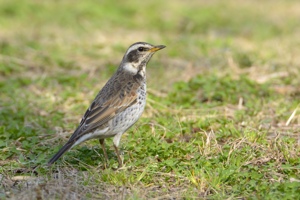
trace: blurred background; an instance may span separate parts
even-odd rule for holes
[[[150,87],[167,89],[174,81],[183,80],[188,80],[197,74],[210,70],[233,73],[243,73],[255,79],[261,79],[273,72],[289,71],[293,75],[299,65],[299,38],[300,8],[297,1],[272,0],[268,1],[222,1],[218,0],[206,1],[197,0],[183,1],[140,1],[130,0],[125,2],[117,1],[2,1],[0,11],[0,40],[1,64],[0,73],[2,77],[21,75],[32,80],[38,76],[51,77],[58,73],[66,77],[76,75],[81,76],[85,75],[100,82],[110,75],[118,65],[127,47],[137,41],[144,41],[155,44],[163,44],[169,47],[155,57],[148,69]]]
[[[61,106],[62,112],[73,112],[66,108],[71,106],[77,119],[77,101],[83,101],[82,108],[86,107],[93,97],[117,68],[128,46],[137,41],[145,41],[156,45],[162,44],[168,47],[155,55],[148,67],[148,87],[152,92],[162,96],[167,95],[173,87],[174,83],[181,81],[187,82],[198,74],[202,74],[201,80],[208,83],[207,91],[221,90],[208,85],[215,85],[213,81],[205,78],[215,74],[215,81],[221,76],[228,75],[233,78],[244,77],[256,83],[270,83],[280,92],[286,94],[297,94],[299,82],[300,6],[298,1],[289,0],[251,1],[236,0],[223,1],[219,0],[205,1],[198,0],[182,1],[177,0],[173,1],[142,1],[130,0],[125,2],[117,1],[70,1],[66,0],[58,1],[2,1],[0,3],[0,76],[3,102],[8,102],[12,99],[23,97],[35,105],[42,103],[42,107],[37,110],[54,109],[43,107],[53,103]],[[37,96],[45,97],[45,102],[35,102]],[[238,104],[238,96],[233,103]],[[180,100],[175,105],[185,103]],[[204,93],[198,90],[194,93]],[[15,89],[21,89],[21,93]],[[227,96],[231,94],[220,94]],[[239,87],[239,83],[234,86]]]
[[[100,169],[91,169],[92,178],[98,173],[97,180],[113,185],[123,185],[146,188],[154,183],[170,186],[171,190],[154,189],[163,193],[180,192],[189,188],[198,197],[206,197],[210,195],[217,199],[244,197],[249,198],[262,198],[271,191],[275,191],[269,199],[275,199],[285,192],[291,194],[300,186],[290,186],[290,176],[299,180],[299,160],[299,116],[298,111],[300,92],[300,2],[295,0],[164,0],[139,1],[69,0],[42,1],[34,0],[0,0],[0,165],[5,167],[1,173],[11,177],[18,175],[15,171],[7,175],[6,171],[32,166],[46,162],[70,136],[85,110],[106,81],[116,70],[127,48],[135,42],[143,41],[156,45],[166,45],[166,48],[154,55],[147,67],[147,74],[149,93],[146,110],[138,125],[122,137],[125,162],[133,167],[133,171],[94,173]],[[86,146],[98,146],[98,141],[91,142],[69,152],[65,159],[72,164],[63,166],[69,169],[80,160],[88,164],[81,167],[102,165],[102,161],[97,154]],[[153,190],[143,193],[139,189],[136,196],[147,199]],[[278,133],[289,138],[282,141],[278,139]],[[72,180],[66,184],[72,189],[76,181]],[[78,187],[88,193],[89,189],[83,184]],[[143,172],[146,167],[151,171],[153,166],[154,174]],[[47,170],[39,172],[39,176],[47,175]],[[114,162],[114,154],[110,152],[111,162]],[[235,147],[236,157],[230,157]],[[2,190],[0,186],[0,198],[5,196]],[[8,186],[11,179],[3,179]],[[155,172],[163,172],[159,178]],[[131,179],[124,178],[131,174]],[[272,145],[273,141],[281,143]],[[285,168],[277,167],[286,164]],[[260,160],[262,154],[265,160]]]

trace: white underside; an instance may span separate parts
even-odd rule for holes
[[[71,148],[72,148],[77,145],[87,140],[95,138],[100,138],[98,139],[110,137],[113,135],[104,134],[108,131],[109,127],[106,128],[101,130],[96,130],[93,132],[88,133],[79,138],[72,146]]]

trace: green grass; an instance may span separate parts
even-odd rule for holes
[[[299,14],[300,4],[296,1],[217,1],[140,1],[132,0],[124,2],[102,1],[42,1],[0,1],[0,199],[213,199],[299,199],[300,192],[299,101],[300,93],[299,89],[300,79],[299,39],[300,29]],[[125,167],[116,171],[117,159],[109,139],[106,144],[110,167],[103,170],[104,158],[98,140],[86,142],[67,153],[52,167],[47,167],[46,163],[70,137],[93,98],[116,69],[127,47],[137,41],[145,41],[155,44],[163,44],[168,47],[156,54],[148,64],[147,73],[149,91],[146,109],[140,121],[122,136],[120,148],[123,154]],[[33,166],[39,166],[33,171]]]

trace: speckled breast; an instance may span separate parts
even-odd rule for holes
[[[146,85],[144,82],[138,90],[138,95],[137,102],[133,105],[129,107],[122,112],[118,114],[115,118],[113,118],[111,123],[112,127],[111,129],[115,135],[116,134],[123,132],[124,132],[132,126],[141,116],[144,110],[144,109],[146,102]]]

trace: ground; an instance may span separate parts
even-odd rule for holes
[[[0,199],[300,199],[300,138],[299,134],[300,60],[300,4],[297,0],[236,1],[200,0],[183,1],[175,0],[157,1],[144,1],[130,0],[125,2],[103,1],[7,1],[1,0],[0,5],[0,188]],[[92,140],[73,149],[67,153],[51,167],[46,166],[47,162],[67,140],[78,124],[82,116],[94,97],[117,68],[127,47],[136,41],[145,41],[157,45],[162,44],[168,47],[154,55],[147,67],[148,96],[146,109],[140,121],[123,135],[120,147],[124,161],[124,168],[116,169],[118,163],[110,139],[107,144],[110,167],[104,168],[104,157],[98,141]]]

